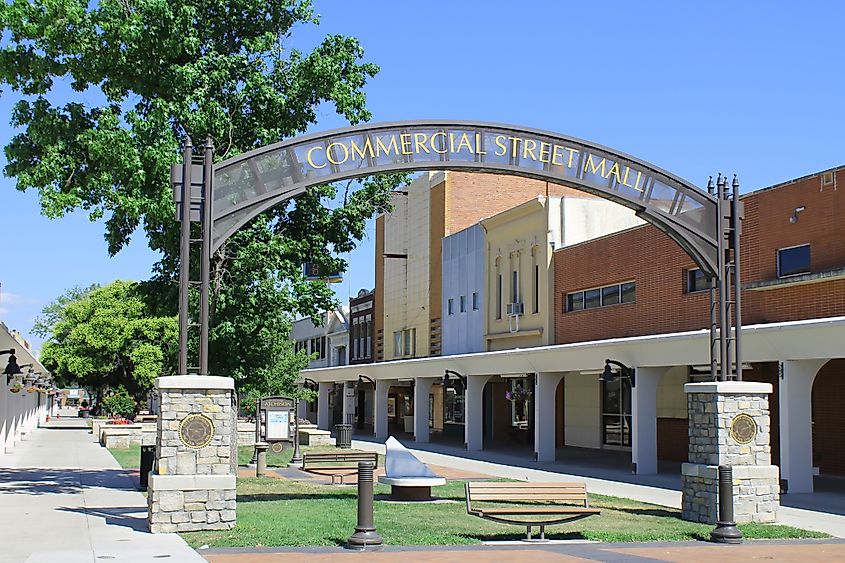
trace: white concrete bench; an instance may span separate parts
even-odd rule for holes
[[[431,500],[431,487],[445,485],[446,479],[433,473],[429,467],[418,459],[397,440],[391,436],[385,443],[386,452],[385,475],[379,476],[378,481],[382,484],[391,485],[391,500],[406,500],[421,501]]]

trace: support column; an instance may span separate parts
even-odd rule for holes
[[[661,379],[668,369],[664,367],[635,367],[635,385],[632,389],[632,461],[634,465],[636,474],[656,474],[658,470],[657,465],[657,388]]]
[[[329,396],[333,388],[333,382],[324,382],[320,381],[318,385],[317,414],[317,425],[320,430],[331,430],[330,425]]]
[[[388,392],[393,380],[376,380],[374,396],[374,435],[377,440],[386,440],[388,436],[388,418],[387,414]]]
[[[430,440],[429,415],[429,399],[432,385],[436,380],[435,378],[415,377],[414,406],[414,432],[415,442],[420,443],[428,443]]]
[[[534,410],[535,453],[537,461],[556,461],[556,433],[557,429],[556,418],[556,390],[565,374],[561,372],[538,372],[536,378],[534,397]]]
[[[157,378],[156,383],[161,399],[157,422],[156,447],[156,462],[148,480],[148,525],[152,533],[164,533],[207,530],[226,530],[234,528],[236,521],[236,502],[237,416],[234,395],[234,379],[225,377],[186,375]]]
[[[6,452],[6,443],[9,426],[9,414],[8,410],[9,402],[8,395],[10,395],[5,379],[5,376],[0,375],[3,378],[0,381],[0,456]]]
[[[466,449],[469,451],[478,451],[483,449],[483,393],[484,387],[491,376],[479,376],[467,375],[467,387],[465,397],[465,435]]]
[[[779,386],[780,428],[780,460],[781,478],[786,481],[788,493],[813,493],[812,418],[812,388],[814,379],[819,370],[828,360],[811,360],[783,361],[778,365],[780,378]]]

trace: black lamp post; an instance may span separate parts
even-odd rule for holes
[[[612,382],[617,376],[614,372],[612,366],[618,367],[619,377],[626,377],[630,379],[633,388],[635,385],[635,370],[617,361],[609,359],[605,359],[605,367],[600,377],[600,380],[606,382]]]

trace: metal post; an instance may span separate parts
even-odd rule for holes
[[[735,353],[737,369],[737,380],[742,382],[742,359],[741,336],[742,327],[741,304],[740,248],[741,227],[743,218],[742,204],[739,200],[739,183],[735,174],[732,184],[733,190],[731,204],[733,228],[732,234],[733,238],[732,243],[734,255],[734,277],[733,277],[735,288],[735,313],[736,317],[735,328]]]
[[[718,470],[719,519],[717,522],[716,527],[711,533],[711,541],[719,543],[737,544],[742,543],[742,533],[736,526],[734,520],[733,489],[732,468],[729,466],[723,466],[719,465]]]
[[[267,451],[269,444],[265,443],[256,444],[255,448],[257,453],[256,473],[256,477],[265,477],[267,469],[266,457]]]
[[[192,153],[192,143],[189,135],[185,140],[183,148],[182,195],[180,246],[179,297],[179,369],[178,374],[188,374],[188,352],[189,282],[190,230],[191,188]]]
[[[726,381],[730,362],[727,352],[728,321],[726,313],[727,302],[725,276],[725,242],[724,201],[725,181],[720,173],[717,177],[717,192],[718,250],[719,314],[719,346],[721,363],[719,377],[719,381]]]
[[[716,307],[718,306],[717,297],[717,282],[718,276],[714,276],[709,279],[709,293],[710,307],[709,311],[710,319],[710,372],[712,381],[717,380],[717,365],[718,347],[717,320]],[[707,189],[710,195],[716,196],[715,187],[712,177],[710,175],[707,185]]]
[[[257,465],[258,457],[258,452],[257,445],[261,443],[260,426],[260,399],[256,399],[255,420],[256,427],[255,434],[255,443],[253,455],[248,465],[251,467]]]
[[[303,460],[300,448],[298,414],[298,409],[295,408],[294,415],[294,450],[290,461],[289,466],[294,466],[301,467]],[[296,401],[297,408],[300,400],[300,399]]]
[[[210,265],[211,257],[211,245],[213,214],[213,160],[214,146],[212,140],[209,136],[204,146],[202,199],[203,205],[201,216],[202,242],[201,253],[200,316],[199,369],[200,375],[208,375],[209,308]]]
[[[370,461],[360,461],[358,465],[358,521],[353,535],[347,540],[346,548],[360,551],[369,550],[381,550],[384,546],[383,540],[378,534],[374,525],[373,512],[373,481],[374,463]]]

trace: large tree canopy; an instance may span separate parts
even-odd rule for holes
[[[177,322],[175,317],[159,317],[151,314],[135,282],[117,281],[105,286],[71,290],[46,308],[36,324],[35,331],[46,340],[40,355],[41,363],[64,383],[76,383],[95,390],[123,385],[132,394],[138,397],[151,388],[156,377],[167,373],[176,351],[177,339]]]
[[[74,209],[87,209],[92,219],[104,219],[109,252],[114,254],[124,247],[138,227],[143,227],[151,248],[163,253],[153,280],[144,286],[160,314],[175,314],[178,232],[169,177],[170,165],[179,159],[180,145],[189,134],[199,146],[206,137],[214,139],[218,160],[301,133],[316,120],[318,108],[327,103],[352,124],[369,119],[362,88],[378,67],[361,61],[364,52],[356,39],[338,35],[328,36],[308,54],[289,47],[294,28],[318,23],[309,0],[182,0],[99,0],[13,0],[0,4],[0,21],[7,40],[0,52],[0,83],[18,97],[11,122],[20,131],[5,148],[8,163],[5,174],[16,178],[18,190],[38,189],[44,215],[57,218]],[[233,236],[213,258],[211,372],[246,379],[278,362],[282,343],[287,338],[292,314],[315,316],[332,306],[332,293],[325,283],[306,280],[300,268],[304,261],[316,262],[322,271],[345,271],[346,264],[336,254],[350,251],[363,236],[366,219],[389,207],[389,192],[402,177],[385,176],[363,182],[363,188],[340,195],[337,187],[322,186],[262,215]]]

